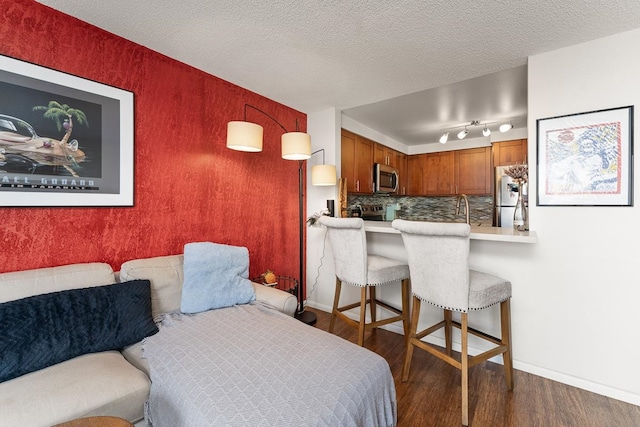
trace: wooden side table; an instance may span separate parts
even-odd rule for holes
[[[55,427],[134,427],[134,424],[125,419],[116,417],[108,416],[96,416],[94,417],[89,417],[77,419],[66,422],[52,426]]]

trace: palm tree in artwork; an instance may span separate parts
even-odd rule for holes
[[[56,124],[58,131],[62,131],[64,128],[65,133],[62,139],[58,143],[60,152],[75,168],[79,167],[74,154],[79,154],[84,158],[84,153],[78,149],[78,141],[74,139],[69,142],[73,127],[73,118],[78,124],[82,125],[89,126],[86,115],[83,111],[73,108],[66,104],[61,104],[56,101],[49,101],[48,106],[34,106],[32,111],[44,111],[43,117],[53,120]],[[42,148],[50,148],[56,150],[54,141],[46,140],[43,144]],[[78,176],[74,170],[68,165],[61,165],[74,176]]]
[[[54,121],[59,131],[65,130],[65,134],[60,143],[61,146],[68,148],[74,151],[78,149],[77,142],[69,144],[69,141],[73,127],[73,119],[75,118],[78,124],[89,126],[87,118],[84,112],[78,109],[72,108],[66,104],[61,104],[56,101],[50,101],[47,106],[34,106],[32,111],[44,111],[43,116]]]

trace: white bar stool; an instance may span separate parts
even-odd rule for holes
[[[499,277],[469,269],[469,245],[470,225],[461,223],[435,223],[400,220],[393,220],[392,227],[400,231],[408,254],[408,261],[412,280],[413,308],[408,344],[402,377],[403,382],[408,380],[412,356],[414,347],[418,347],[434,355],[453,366],[461,370],[462,384],[462,425],[467,426],[469,422],[468,407],[468,372],[470,368],[492,357],[502,354],[506,381],[509,390],[513,389],[513,370],[511,344],[510,315],[511,282]],[[501,331],[501,338],[497,338],[468,326],[468,312],[487,308],[500,303]],[[444,309],[444,320],[417,333],[421,304],[422,300]],[[468,352],[468,334],[472,334],[492,343],[496,346],[478,355],[469,357]],[[443,327],[445,328],[446,353],[420,340]],[[461,353],[460,360],[452,356],[452,325],[461,330]],[[452,311],[461,312],[461,323],[452,320]]]
[[[336,274],[336,287],[330,323],[329,332],[333,332],[336,317],[340,318],[350,325],[358,329],[358,345],[363,346],[366,331],[392,322],[402,321],[405,338],[409,335],[409,299],[410,293],[409,266],[404,262],[381,256],[368,254],[363,220],[359,218],[336,218],[321,216],[318,222],[327,228],[327,234],[332,248]],[[401,280],[402,296],[402,306],[400,310],[376,298],[376,287],[393,284]],[[340,296],[343,282],[361,288],[361,295],[360,302],[339,306]],[[395,314],[395,316],[376,321],[377,305]],[[356,321],[342,313],[360,306],[359,321]],[[366,323],[366,307],[369,303],[371,321]],[[367,299],[367,288],[370,292]]]

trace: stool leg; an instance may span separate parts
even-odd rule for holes
[[[469,371],[468,360],[468,313],[461,313],[461,366],[462,388],[462,425],[468,426],[469,422],[468,411],[468,375]]]
[[[363,347],[364,343],[364,339],[366,322],[366,312],[367,290],[367,286],[363,286],[361,289],[361,297],[360,314],[360,318],[358,334],[358,345]]]
[[[503,361],[505,373],[505,377],[508,389],[512,391],[514,384],[514,375],[512,358],[511,341],[510,312],[510,300],[508,299],[500,304],[501,330],[501,339],[502,345],[506,345],[507,349],[503,355]]]
[[[405,337],[405,343],[409,343],[410,333],[410,295],[411,291],[410,286],[410,279],[406,279],[402,280],[401,287],[402,285],[402,305],[403,325],[403,329]]]
[[[420,312],[421,300],[414,296],[413,299],[412,315],[410,325],[410,329],[409,336],[407,340],[405,360],[403,368],[402,377],[402,382],[406,382],[408,380],[413,352],[414,346],[412,342],[416,335],[419,317]]]
[[[342,281],[336,276],[336,285],[334,297],[334,301],[331,315],[329,327],[328,332],[332,333],[334,329],[336,317],[338,310],[339,298],[340,300],[341,287]]]
[[[367,286],[369,289],[369,295],[370,311],[371,321],[372,323],[376,321],[376,314],[377,310],[376,301],[377,303],[376,297],[377,299],[376,292],[376,287],[374,286]]]
[[[445,330],[445,334],[446,354],[451,357],[452,354],[452,311],[450,310],[444,309]]]

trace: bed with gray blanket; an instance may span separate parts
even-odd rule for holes
[[[152,383],[147,409],[147,422],[154,427],[209,426],[396,426],[395,388],[388,364],[382,357],[333,335],[304,324],[271,308],[255,304],[237,306],[190,315],[176,313],[165,316],[160,325],[160,332],[146,339],[143,345],[143,353],[149,364]]]
[[[151,279],[153,307],[164,306],[156,318],[160,332],[142,341],[142,357],[146,359],[151,381],[151,390],[145,409],[147,424],[153,427],[236,426],[296,426],[395,426],[397,422],[395,386],[388,363],[380,356],[334,335],[305,324],[266,303],[264,298],[255,299],[255,293],[263,289],[279,293],[271,288],[251,286],[248,280],[248,251],[244,248],[201,242],[185,245],[183,266],[173,262],[181,258],[165,257],[157,261],[172,261],[169,268],[154,268],[155,260],[139,260],[124,263],[120,274],[123,279]],[[163,293],[170,294],[171,304],[163,304]],[[178,306],[175,300],[174,295],[181,298]]]

